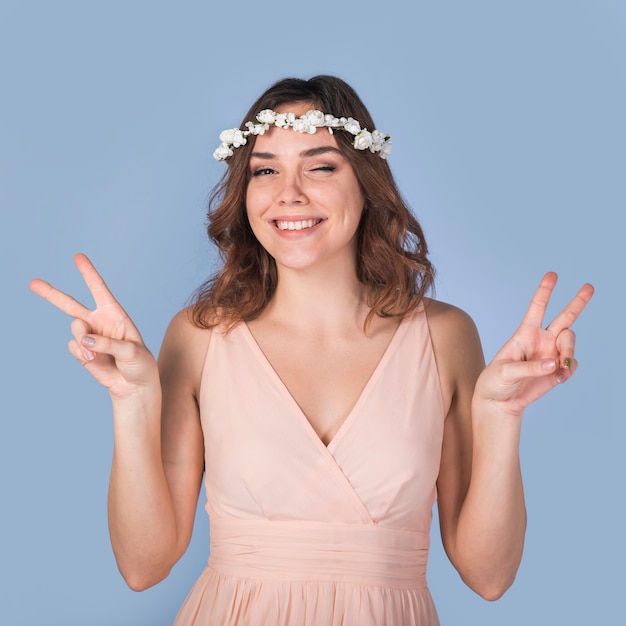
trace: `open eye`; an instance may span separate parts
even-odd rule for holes
[[[262,168],[254,169],[252,170],[251,174],[253,177],[257,177],[269,175],[275,173],[275,172],[276,171],[271,168],[267,167],[260,167]]]

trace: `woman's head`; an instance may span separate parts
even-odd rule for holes
[[[261,111],[270,110],[275,111],[279,109],[286,111],[290,105],[308,104],[311,108],[338,118],[352,118],[358,121],[362,129],[375,130],[374,123],[369,112],[355,90],[343,80],[333,76],[320,75],[310,79],[286,78],[275,83],[264,92],[250,108],[241,123],[240,127],[243,131],[247,122],[256,122],[256,117]],[[390,175],[389,168],[384,159],[373,159],[370,150],[355,150],[352,144],[353,136],[350,132],[339,131],[334,133],[339,148],[352,165],[364,191],[372,184],[370,174],[372,169],[386,172]],[[229,166],[219,191],[226,194],[233,188],[238,193],[245,192],[249,178],[248,161],[256,140],[255,135],[250,135],[245,145],[236,149],[229,159]],[[327,132],[324,128],[317,132]]]
[[[402,315],[413,308],[432,284],[434,271],[427,258],[427,249],[421,228],[401,198],[387,161],[369,150],[356,150],[353,144],[354,134],[341,130],[332,134],[339,149],[352,167],[363,195],[364,205],[357,240],[357,277],[371,289],[370,303],[379,315]],[[249,161],[257,137],[251,134],[244,145],[233,150],[228,160],[228,169],[212,194],[209,204],[209,236],[219,248],[224,264],[222,270],[199,290],[194,317],[198,323],[206,323],[208,311],[214,316],[220,311],[228,320],[251,319],[259,314],[273,295],[278,278],[275,262],[254,237],[247,218],[245,199],[250,177]],[[362,128],[373,132],[376,128],[369,112],[353,88],[337,77],[320,75],[309,79],[286,78],[270,86],[250,108],[240,127],[244,131],[246,122],[255,122],[258,114],[265,110],[288,112],[290,105],[299,110],[305,105],[338,118],[354,118]],[[318,128],[317,132],[329,132],[324,128]]]

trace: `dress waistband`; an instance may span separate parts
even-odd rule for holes
[[[209,566],[216,571],[233,577],[273,580],[352,582],[357,584],[401,588],[420,588],[426,586],[426,569],[429,546],[429,533],[414,531],[396,530],[375,525],[344,524],[298,521],[220,519],[210,518],[210,551]]]

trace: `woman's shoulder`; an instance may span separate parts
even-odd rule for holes
[[[181,309],[175,314],[169,323],[166,332],[165,337],[171,339],[175,342],[186,342],[186,340],[191,339],[194,341],[209,341],[211,333],[211,329],[198,325],[194,319],[192,306]]]
[[[192,307],[187,307],[176,313],[171,320],[165,333],[158,361],[169,369],[176,370],[176,378],[181,377],[186,380],[192,382],[194,388],[198,389],[213,329],[203,328],[194,322]]]
[[[450,334],[451,333],[459,333],[464,334],[477,332],[476,326],[470,315],[464,310],[452,304],[431,298],[424,298],[423,303],[428,322],[431,332]]]
[[[472,318],[467,312],[455,305],[433,299],[424,299],[424,308],[427,318],[433,350],[442,381],[451,393],[467,380],[472,386],[478,374],[484,366],[484,357],[478,330]]]

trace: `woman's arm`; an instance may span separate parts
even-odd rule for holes
[[[185,551],[190,541],[204,466],[204,448],[197,400],[200,378],[210,334],[193,326],[186,311],[182,311],[171,322],[165,335],[158,361],[162,391],[161,419],[147,418],[141,406],[132,404],[114,405],[115,444],[109,492],[109,525],[112,544],[118,566],[128,585],[135,590],[145,589],[163,580]]]
[[[158,366],[129,317],[112,295],[90,261],[83,255],[76,255],[75,261],[93,296],[96,306],[92,311],[44,281],[36,279],[31,282],[32,290],[74,319],[69,350],[93,377],[108,389],[112,401],[114,428],[114,448],[109,495],[109,522],[112,544],[120,571],[131,588],[138,590],[152,585],[165,577],[188,544],[192,525],[203,468],[201,435],[195,394],[198,388],[201,366],[198,343],[187,341],[193,329],[183,313],[175,318],[167,332]]]
[[[497,599],[513,583],[522,555],[526,523],[526,515],[519,459],[519,446],[522,414],[526,406],[572,375],[576,367],[574,357],[574,334],[569,329],[593,294],[592,286],[586,285],[546,330],[541,327],[548,301],[557,279],[551,272],[545,276],[520,327],[487,367],[483,368],[482,350],[473,322],[462,312],[440,305],[434,308],[431,329],[445,396],[449,397],[449,409],[444,430],[441,466],[438,481],[440,522],[443,543],[451,561],[469,586],[486,599]]]

